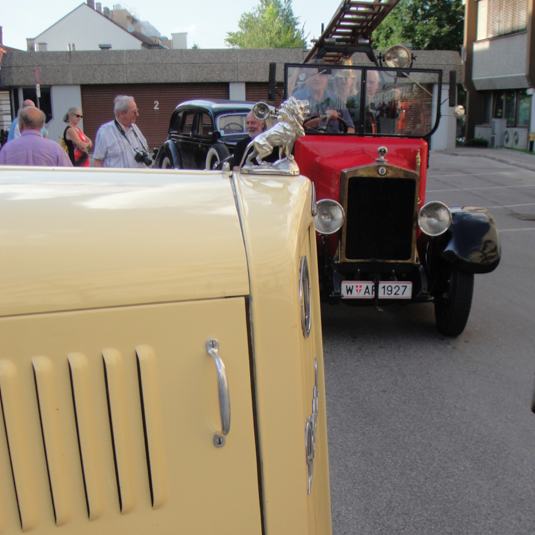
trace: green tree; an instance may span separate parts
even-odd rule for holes
[[[299,19],[295,16],[291,4],[293,0],[260,0],[259,4],[253,11],[242,14],[238,23],[239,30],[235,32],[228,32],[225,42],[228,47],[235,48],[257,48],[261,49],[272,48],[306,48],[306,37],[304,33],[304,28],[298,29]]]
[[[374,32],[373,36],[376,40],[374,48],[385,49],[393,45],[406,42],[412,44],[412,48],[416,50],[460,50],[463,43],[464,19],[464,7],[461,0],[401,0],[398,4]]]

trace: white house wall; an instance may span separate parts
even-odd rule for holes
[[[441,117],[439,125],[436,131],[431,138],[431,150],[443,150],[455,148],[456,140],[456,119],[453,114],[454,108],[449,107],[449,85],[444,84],[442,87],[442,92]]]
[[[80,85],[67,85],[65,86],[51,86],[51,105],[53,118],[47,125],[49,138],[59,143],[60,139],[63,135],[66,125],[63,121],[63,118],[69,108],[73,106],[79,107],[83,113]],[[79,124],[80,128],[84,131],[83,118]]]
[[[99,44],[112,44],[112,50],[135,50],[141,48],[141,41],[87,5],[83,4],[77,8],[44,32],[35,38],[36,50],[39,43],[47,43],[47,51],[69,51],[69,44],[74,44],[76,51],[86,51],[99,50]]]

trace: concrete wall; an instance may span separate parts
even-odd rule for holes
[[[477,90],[510,89],[529,87],[527,72],[528,36],[527,32],[473,42],[473,64],[472,77],[474,85]]]
[[[34,67],[40,66],[42,85],[76,85],[112,83],[182,83],[205,82],[266,82],[268,78],[268,67],[270,62],[277,62],[276,78],[280,83],[284,80],[284,63],[301,63],[307,52],[299,49],[247,50],[226,49],[174,50],[116,50],[88,52],[75,52],[11,52],[4,54],[2,61],[2,84],[7,88],[34,84]],[[417,57],[413,68],[441,69],[443,73],[443,83],[449,83],[449,70],[457,70],[457,83],[463,83],[463,68],[459,53],[452,51],[413,51]],[[373,66],[365,54],[355,54],[354,65]]]
[[[42,43],[47,43],[47,51],[69,51],[69,44],[74,44],[76,51],[86,51],[93,50],[100,51],[98,44],[112,44],[112,50],[137,50],[141,48],[141,41],[90,7],[86,4],[82,4],[33,40],[35,44]]]
[[[277,81],[284,81],[284,63],[301,63],[306,55],[303,50],[295,49],[258,50],[207,49],[197,50],[189,50],[139,50],[80,52],[12,52],[4,54],[2,61],[2,83],[4,87],[31,86],[35,84],[34,69],[39,65],[41,73],[41,86],[66,85],[146,83],[242,82],[267,82],[269,62],[277,62]]]

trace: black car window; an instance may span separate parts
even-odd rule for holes
[[[181,129],[180,128],[181,133],[183,133],[187,134],[192,132],[193,130],[193,123],[195,115],[195,112],[186,112],[183,119]]]
[[[172,117],[171,123],[170,130],[177,131],[179,131],[180,126],[183,114],[184,113],[180,112],[178,113]]]
[[[207,136],[212,135],[213,131],[213,123],[211,118],[208,113],[202,113],[199,118],[198,127],[198,132],[200,135]]]

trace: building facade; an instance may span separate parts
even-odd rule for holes
[[[180,102],[197,98],[217,98],[256,101],[268,99],[268,74],[270,61],[277,64],[278,97],[271,103],[276,105],[283,97],[284,63],[302,63],[308,51],[297,49],[250,50],[225,49],[209,50],[129,50],[119,51],[111,49],[85,52],[22,52],[5,54],[2,63],[2,87],[10,91],[13,117],[24,99],[36,100],[34,71],[39,66],[41,81],[41,98],[39,104],[48,117],[49,138],[59,141],[65,127],[62,118],[70,106],[79,106],[83,111],[82,129],[93,139],[100,125],[113,119],[113,99],[118,94],[133,95],[140,110],[140,116],[137,122],[147,139],[150,149],[160,146],[165,141],[172,112]],[[462,67],[459,54],[455,52],[427,51],[414,51],[418,58],[414,68],[438,68],[444,71],[443,83],[448,84],[449,70],[458,70],[458,80],[462,81]],[[444,149],[455,147],[455,118],[447,104],[447,84],[442,88],[443,95],[442,118],[439,129],[432,135],[431,149]],[[364,53],[353,60],[356,65],[373,66]]]
[[[34,52],[60,51],[121,50],[137,50],[145,48],[169,48],[163,43],[159,32],[148,22],[139,22],[132,13],[118,5],[118,9],[111,10],[107,8],[103,9],[100,2],[94,3],[94,0],[87,0],[87,3],[81,4],[36,37],[27,39],[27,50]],[[164,38],[166,44],[170,42]]]
[[[533,114],[535,78],[535,65],[534,0],[466,0],[464,57],[465,63],[465,85],[468,91],[467,106],[467,138],[480,137],[486,138],[492,146],[504,146],[524,149],[528,148],[530,133],[535,131],[535,119]]]

